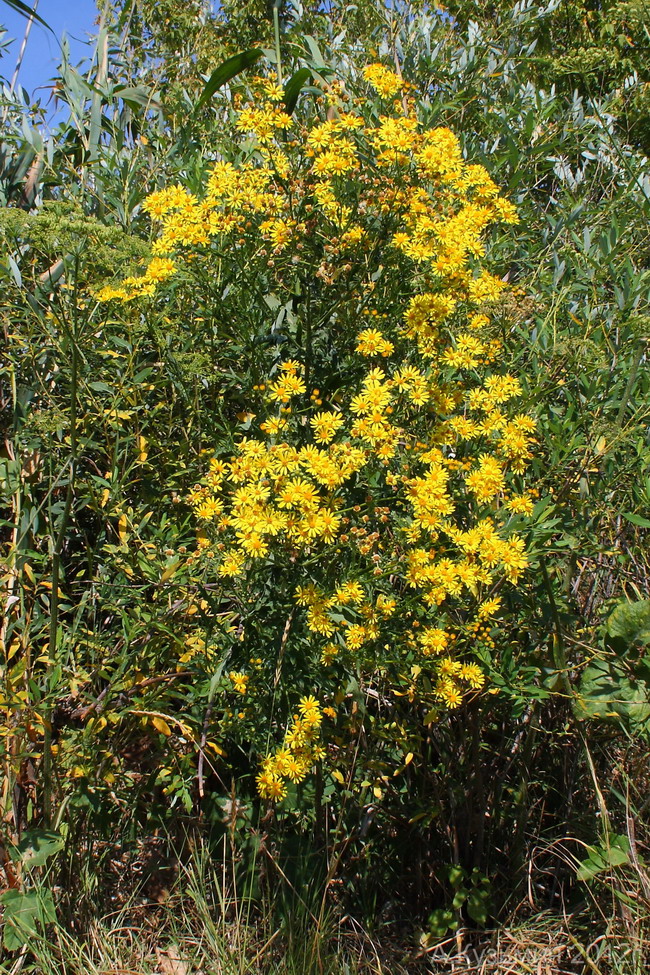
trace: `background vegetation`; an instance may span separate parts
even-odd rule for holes
[[[1,365],[3,604],[0,700],[0,854],[5,971],[324,971],[443,970],[459,952],[478,967],[505,959],[528,972],[541,960],[566,971],[642,972],[648,960],[648,691],[650,482],[647,255],[650,206],[647,2],[452,3],[443,11],[420,4],[225,4],[217,14],[200,1],[124,2],[101,6],[92,65],[61,64],[55,92],[66,117],[49,133],[28,94],[3,88],[0,164],[3,358]],[[325,86],[335,80],[356,93],[364,65],[381,60],[410,82],[423,125],[451,127],[470,162],[482,163],[521,216],[516,230],[489,232],[489,263],[515,287],[498,307],[511,370],[524,384],[523,409],[537,417],[539,441],[530,476],[539,498],[525,529],[532,565],[525,588],[509,601],[486,693],[436,724],[409,726],[394,748],[402,757],[399,777],[360,739],[359,789],[346,789],[326,765],[313,793],[276,808],[256,798],[256,743],[225,741],[213,717],[231,705],[220,632],[238,619],[219,581],[194,560],[198,526],[186,498],[214,453],[247,432],[271,363],[282,342],[305,357],[305,340],[296,329],[297,303],[279,306],[216,278],[198,288],[182,276],[157,300],[99,312],[94,291],[139,269],[155,237],[142,205],[148,193],[177,182],[199,194],[214,158],[230,158],[233,110],[250,96],[251,75],[276,71],[275,12],[284,81],[301,86],[294,115],[301,122],[326,113]],[[260,642],[277,646],[291,598],[270,589],[256,593]],[[325,331],[309,365],[323,389],[343,368]],[[369,702],[352,682],[343,690],[362,730]],[[260,48],[255,67],[212,74],[234,55]],[[351,322],[336,343],[352,342],[357,327]]]

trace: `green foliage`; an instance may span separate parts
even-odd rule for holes
[[[21,265],[20,281],[13,280],[21,288],[23,274],[28,277],[35,294],[39,291],[46,293],[68,276],[81,273],[80,283],[87,287],[96,285],[112,273],[116,265],[125,268],[134,267],[150,252],[145,241],[126,233],[117,225],[109,225],[85,213],[79,201],[45,201],[39,211],[31,212],[15,208],[0,209],[0,239],[9,268],[3,268],[4,277],[11,277],[12,259],[16,270]]]
[[[620,641],[626,649],[636,644],[644,646],[650,643],[650,600],[644,600],[634,603],[623,603],[614,609],[607,622],[606,631],[614,646]]]
[[[650,599],[633,603],[623,602],[614,609],[606,623],[604,643],[605,655],[597,657],[584,668],[575,707],[578,718],[595,718],[622,723],[632,734],[647,733],[650,729],[650,658],[638,651],[650,642]]]
[[[12,951],[22,948],[38,935],[42,936],[46,925],[56,920],[55,909],[51,890],[31,890],[26,892],[10,889],[0,895],[0,904],[3,908],[3,917],[4,921],[2,942],[5,949]]]
[[[591,881],[596,877],[615,868],[620,867],[629,863],[629,855],[630,845],[628,837],[624,835],[609,836],[609,844],[588,847],[588,856],[580,863],[576,876],[579,881]]]
[[[64,847],[64,842],[61,836],[53,830],[32,829],[25,832],[16,846],[10,849],[10,855],[13,861],[20,863],[24,868],[29,869],[42,866],[53,856]]]
[[[644,889],[624,837],[632,816],[644,846],[648,719],[647,617],[650,381],[647,370],[649,185],[646,3],[450,5],[457,22],[417,4],[333,4],[327,12],[284,7],[280,15],[286,105],[302,121],[323,108],[333,79],[353,89],[365,62],[381,59],[408,79],[426,125],[448,125],[460,134],[467,157],[482,163],[516,202],[522,218],[515,242],[495,229],[489,251],[517,289],[496,311],[513,372],[526,377],[525,404],[541,424],[535,474],[539,496],[528,531],[534,588],[507,599],[508,631],[494,627],[476,647],[491,688],[461,717],[412,727],[394,705],[376,753],[366,749],[376,707],[353,676],[344,690],[358,735],[352,744],[334,743],[340,775],[317,782],[303,800],[290,791],[286,810],[268,814],[253,796],[254,755],[225,674],[241,641],[220,635],[239,610],[185,558],[196,544],[195,526],[183,500],[202,475],[215,444],[225,455],[261,406],[265,364],[298,335],[301,293],[259,301],[230,253],[201,284],[181,274],[163,298],[102,318],[88,293],[107,277],[137,273],[150,252],[150,228],[140,206],[150,191],[179,181],[200,193],[210,161],[227,157],[226,126],[248,89],[250,71],[235,75],[194,111],[215,69],[248,45],[272,45],[272,11],[267,5],[231,4],[215,17],[202,3],[123,3],[102,23],[92,64],[78,70],[64,60],[56,90],[69,115],[50,136],[41,130],[42,107],[5,94],[0,173],[4,352],[2,364],[3,619],[0,676],[3,847],[23,850],[56,813],[80,862],[94,863],[97,847],[200,824],[215,843],[224,836],[237,852],[234,875],[253,869],[255,899],[267,889],[304,890],[310,877],[322,897],[322,877],[356,918],[431,917],[431,935],[502,919],[522,892],[542,908],[583,898],[573,870],[552,854],[570,833],[588,846],[577,879],[626,878],[618,893],[642,905]],[[30,880],[2,897],[12,950],[53,921],[51,894]],[[273,581],[240,597],[256,613],[253,642],[278,654],[291,599]],[[311,364],[327,392],[351,378],[330,320],[319,335]],[[232,703],[240,741],[225,757],[215,750],[214,704]],[[613,809],[609,844],[603,839],[599,790]],[[305,650],[298,645],[284,661],[288,673],[299,667]],[[43,836],[48,873],[61,857]],[[259,70],[272,75],[275,63],[259,59]],[[268,873],[269,849],[280,870]]]
[[[589,98],[599,99],[611,96],[616,107],[614,119],[626,136],[648,151],[650,132],[643,114],[647,105],[648,59],[650,48],[647,26],[650,9],[647,0],[608,0],[595,4],[586,0],[578,2],[516,5],[509,2],[492,4],[491,13],[495,31],[511,31],[513,26],[526,29],[531,42],[526,63],[529,75],[540,88],[554,88],[569,98],[576,91]],[[483,24],[490,15],[486,9],[478,19],[475,6],[461,1],[450,4],[449,9],[457,18],[460,25],[467,27],[472,20]]]
[[[31,940],[43,934],[46,925],[56,922],[56,914],[52,891],[38,883],[38,870],[33,877],[30,872],[43,866],[64,847],[64,841],[59,834],[50,830],[32,829],[25,832],[17,845],[9,847],[8,853],[14,864],[26,871],[32,880],[32,887],[21,890],[12,887],[0,895],[0,904],[3,908],[3,934],[2,943],[5,949],[12,951],[29,944]]]
[[[580,684],[579,695],[576,702],[576,710],[579,717],[598,718],[605,720],[620,720],[634,732],[647,731],[650,717],[650,701],[648,681],[650,674],[649,663],[644,660],[631,667],[615,660],[600,659],[590,664],[583,671]]]
[[[451,900],[451,906],[447,908],[437,908],[428,916],[428,933],[433,941],[441,940],[451,931],[455,930],[462,925],[464,911],[470,920],[482,927],[486,925],[491,912],[491,901],[490,880],[476,868],[470,873],[458,866],[451,866],[448,871]]]
[[[251,49],[231,57],[212,72],[201,95],[197,104],[197,109],[202,107],[221,87],[261,58],[263,54],[262,49]]]

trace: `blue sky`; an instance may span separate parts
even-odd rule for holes
[[[25,55],[17,83],[45,103],[49,96],[48,90],[36,90],[47,85],[55,74],[60,57],[60,39],[65,34],[69,40],[72,64],[76,64],[90,54],[92,49],[87,45],[88,35],[94,32],[94,24],[99,14],[94,0],[40,0],[37,12],[52,28],[52,34],[35,21],[32,27]],[[0,61],[0,75],[11,80],[27,20],[7,7],[0,0],[0,26],[6,27],[9,37],[16,38]]]

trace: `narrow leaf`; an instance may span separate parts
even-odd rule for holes
[[[649,528],[650,526],[650,519],[644,517],[638,514],[630,512],[622,512],[622,517],[632,524],[642,527]]]
[[[304,86],[312,77],[312,73],[310,69],[306,68],[302,68],[295,72],[287,82],[284,88],[284,103],[287,114],[291,115],[295,109],[300,92]]]
[[[19,0],[4,0],[5,3],[9,8],[26,17],[34,20],[52,32],[52,29],[49,24],[45,21],[27,4]]]
[[[234,77],[253,64],[263,55],[263,51],[257,47],[233,56],[225,61],[213,71],[197,103],[196,109],[201,108],[214,94],[217,90]]]

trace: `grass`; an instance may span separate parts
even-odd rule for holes
[[[131,869],[108,897],[115,907],[100,904],[97,887],[90,884],[91,871],[77,877],[80,889],[55,890],[59,904],[82,905],[78,914],[69,906],[60,908],[58,921],[24,947],[0,962],[1,975],[256,975],[418,975],[425,972],[467,975],[643,975],[650,963],[650,914],[634,885],[634,875],[611,876],[588,893],[585,902],[574,913],[534,912],[532,897],[513,912],[510,922],[494,930],[480,931],[461,928],[454,935],[436,942],[403,926],[400,931],[382,929],[370,933],[348,913],[331,909],[320,919],[300,905],[281,920],[271,897],[262,905],[240,891],[226,869],[226,858],[216,859],[200,845],[176,869],[174,879],[155,890],[145,876]],[[89,893],[94,896],[95,913],[91,913]]]

